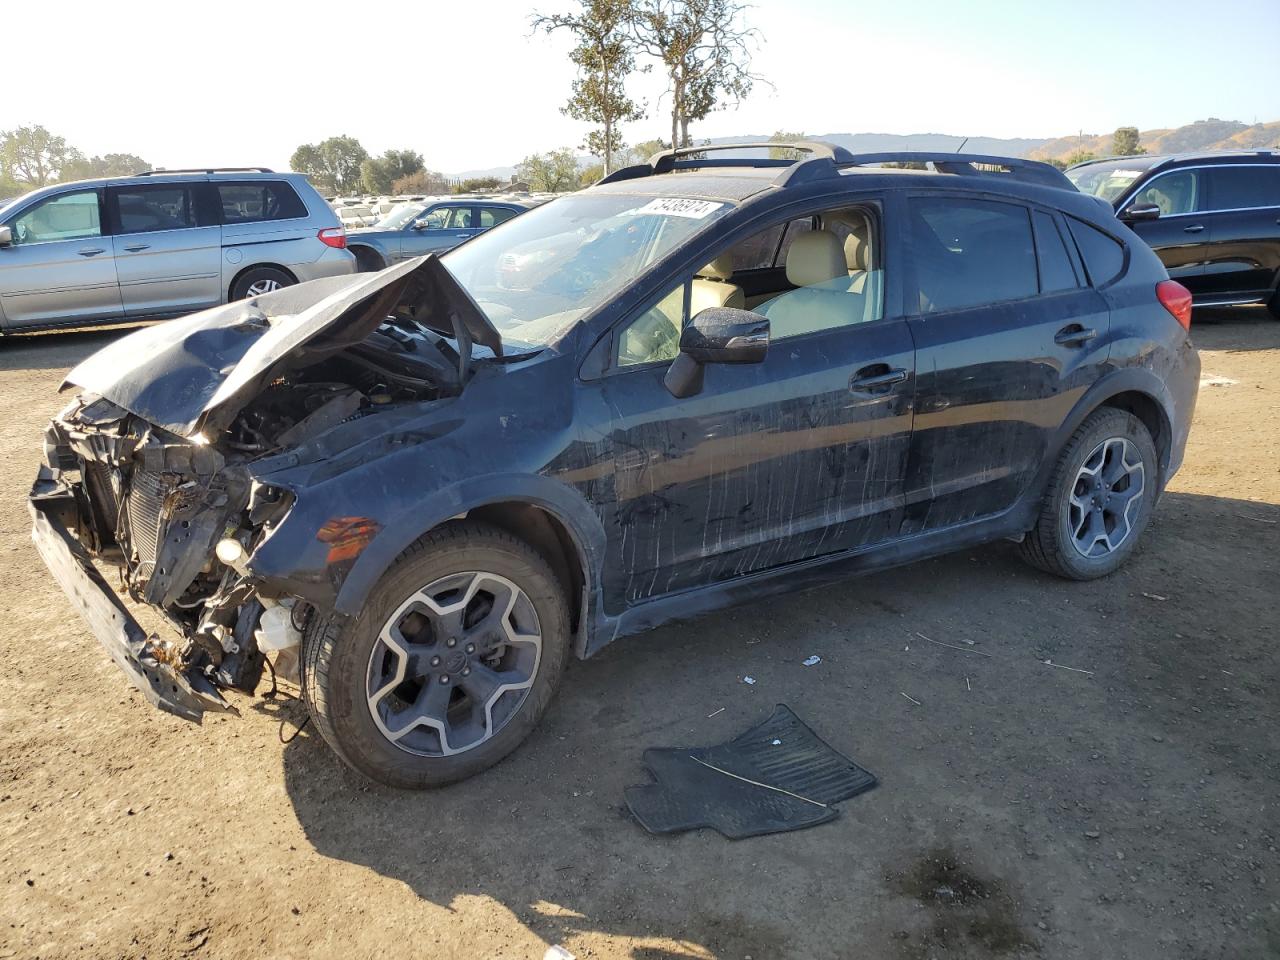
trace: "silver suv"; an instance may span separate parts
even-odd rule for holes
[[[357,267],[338,217],[302,174],[252,170],[163,171],[129,177],[60,184],[35,190],[0,207],[0,332],[171,317],[321,277],[353,273]]]

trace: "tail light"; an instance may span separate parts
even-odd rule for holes
[[[1189,331],[1191,323],[1192,303],[1192,295],[1188,289],[1176,281],[1166,280],[1158,283],[1155,289],[1157,297],[1160,302],[1185,330]]]
[[[321,242],[330,247],[342,249],[346,247],[347,241],[345,227],[340,226],[332,228],[327,228],[319,230],[317,236]]]

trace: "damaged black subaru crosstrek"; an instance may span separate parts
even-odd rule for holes
[[[504,224],[448,253],[369,274],[315,281],[143,330],[115,342],[68,374],[80,395],[52,422],[31,503],[40,553],[100,641],[151,702],[189,720],[229,707],[221,691],[256,689],[266,660],[297,679],[320,733],[349,765],[385,783],[418,788],[466,777],[498,761],[527,735],[547,708],[571,653],[584,658],[619,636],[773,591],[1008,537],[1040,568],[1077,580],[1108,574],[1131,553],[1185,447],[1200,366],[1188,336],[1190,297],[1109,209],[1042,163],[957,155],[852,155],[820,143],[801,143],[807,160],[719,159],[707,152],[668,152]],[[158,610],[174,628],[170,638],[144,632],[99,570],[114,565],[129,596]]]

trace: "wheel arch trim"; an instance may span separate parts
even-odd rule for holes
[[[574,646],[576,655],[584,656],[596,627],[595,616],[600,607],[598,593],[605,548],[605,532],[596,514],[574,489],[545,476],[498,475],[460,483],[445,488],[388,523],[366,547],[344,579],[334,603],[335,611],[352,617],[359,612],[379,578],[411,544],[436,527],[480,509],[507,504],[538,509],[568,534],[581,576],[582,608],[577,612],[578,632]]]

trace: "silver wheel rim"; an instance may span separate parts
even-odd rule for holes
[[[273,279],[265,279],[256,281],[248,286],[247,291],[247,296],[257,296],[272,292],[281,288],[281,284],[277,281]]]
[[[1076,551],[1085,558],[1094,559],[1105,557],[1120,547],[1131,536],[1145,489],[1145,467],[1140,453],[1134,443],[1127,438],[1115,437],[1100,442],[1084,461],[1075,478],[1068,505],[1068,523],[1071,540]]]
[[[519,711],[537,675],[543,641],[535,607],[525,592],[512,581],[493,573],[472,571],[454,574],[436,580],[408,597],[384,623],[369,658],[366,683],[367,706],[380,733],[396,747],[419,756],[444,757],[469,751],[492,739]]]

